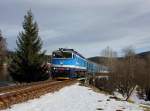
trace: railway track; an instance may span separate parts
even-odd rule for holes
[[[47,93],[56,91],[64,87],[65,86],[70,85],[76,82],[76,80],[67,80],[63,81],[46,81],[34,83],[18,85],[5,87],[4,88],[0,88],[0,109],[5,109],[11,107],[11,105],[19,103],[24,102],[31,99],[38,98],[42,95],[46,94]]]

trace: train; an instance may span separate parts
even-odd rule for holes
[[[107,73],[109,72],[109,68],[105,66],[99,64],[93,63],[95,62],[90,61],[84,57],[79,53],[73,49],[59,48],[59,49],[52,52],[52,57],[51,61],[52,65],[52,69],[51,69],[53,79],[54,78],[75,78],[84,77],[88,74],[89,75],[93,75],[97,73]]]

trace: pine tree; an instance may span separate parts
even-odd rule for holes
[[[34,21],[33,20],[33,15],[31,11],[30,9],[24,17],[23,27],[24,31],[20,32],[17,39],[16,44],[17,42],[17,47],[12,61],[9,68],[10,75],[12,76],[13,80],[20,82],[32,82],[45,80],[49,78],[49,76],[47,72],[47,69],[44,64],[43,66],[43,61],[45,52],[41,52],[42,44],[42,42],[39,36],[38,35],[38,27],[36,22]]]

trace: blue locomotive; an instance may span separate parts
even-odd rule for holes
[[[108,72],[108,68],[104,66],[100,65],[97,64],[88,60],[76,51],[72,49],[67,49],[61,48],[55,51],[53,51],[52,56],[52,77],[66,77],[70,78],[83,77],[86,75],[84,74],[89,74],[102,73],[106,73]]]

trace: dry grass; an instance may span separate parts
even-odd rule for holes
[[[150,111],[150,106],[142,105],[139,106],[141,107],[145,110],[143,111]]]
[[[99,89],[91,85],[87,86],[89,87],[89,90],[93,90],[94,92],[101,93],[106,95],[110,95],[110,93],[106,91],[102,90]]]
[[[127,102],[132,103],[134,103],[134,101],[133,101],[129,99],[128,98]]]

